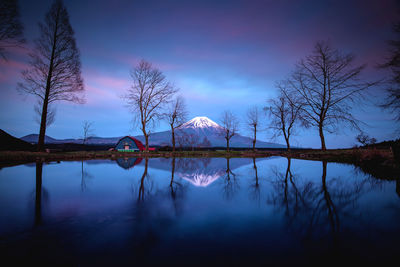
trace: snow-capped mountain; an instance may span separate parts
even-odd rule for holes
[[[205,116],[193,118],[176,129],[175,133],[176,135],[176,145],[179,146],[179,138],[188,137],[196,142],[193,146],[201,146],[208,143],[212,147],[226,147],[226,141],[223,136],[223,128],[215,122]],[[171,131],[165,131],[151,134],[149,140],[150,145],[167,145],[171,146]],[[252,139],[238,134],[230,139],[230,147],[252,147]],[[257,140],[256,147],[261,148],[285,148],[286,146],[274,143],[271,143]],[[144,137],[142,136],[135,137],[144,142]]]
[[[176,146],[180,146],[182,144],[187,147],[191,146],[214,147],[226,147],[226,141],[223,136],[223,128],[215,122],[204,116],[196,117],[185,123],[175,130],[176,138]],[[150,146],[171,146],[171,130],[153,133],[149,136],[149,142]],[[238,134],[230,139],[230,147],[252,147],[252,139]],[[100,137],[93,137],[88,140],[87,144],[104,145],[115,145],[122,136],[120,137],[110,137],[106,138]],[[82,143],[82,139],[65,139],[61,140],[46,136],[45,143]],[[257,140],[256,147],[261,148],[286,148],[286,146]],[[38,139],[38,134],[32,134],[20,138],[23,140],[32,143],[36,143]],[[143,135],[135,136],[135,137],[144,143],[145,139]],[[192,144],[188,144],[188,142],[192,142]]]

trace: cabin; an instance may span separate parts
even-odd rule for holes
[[[119,140],[115,147],[115,150],[125,152],[131,152],[144,151],[145,149],[144,145],[137,139],[131,136],[125,136]]]

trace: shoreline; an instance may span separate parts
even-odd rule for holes
[[[63,152],[41,152],[19,151],[0,151],[0,168],[35,162],[43,162],[76,161],[100,159],[106,159],[115,160],[118,158],[128,158],[132,157],[139,158],[165,158],[176,157],[197,158],[212,157],[235,158],[264,158],[276,156],[306,160],[323,161],[350,164],[360,167],[363,171],[373,175],[373,176],[384,179],[395,179],[400,176],[400,163],[394,159],[393,152],[389,149],[363,148],[365,149],[332,149],[324,151],[315,149],[295,150],[291,151],[281,150],[273,150],[255,151],[249,150],[228,152],[224,150],[210,151],[178,151],[174,152],[170,151],[132,152],[104,151],[85,151]]]

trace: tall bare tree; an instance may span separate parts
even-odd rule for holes
[[[269,127],[273,132],[273,137],[281,136],[281,134],[284,138],[287,146],[287,150],[290,151],[291,147],[290,144],[290,140],[291,136],[295,133],[295,125],[299,123],[299,119],[301,104],[292,96],[288,93],[284,91],[284,82],[276,84],[280,91],[280,93],[278,97],[274,99],[269,99],[268,104],[264,109],[269,115],[271,119]]]
[[[387,96],[385,102],[381,106],[391,111],[395,114],[395,119],[400,123],[400,22],[398,22],[393,28],[396,38],[389,41],[390,48],[389,51],[389,56],[384,63],[378,67],[389,70],[390,74],[389,79],[387,83],[387,90],[386,88]]]
[[[152,66],[152,64],[142,59],[137,66],[131,71],[131,76],[133,80],[133,85],[129,88],[127,94],[123,97],[126,99],[127,103],[134,115],[134,119],[138,122],[145,138],[145,148],[148,152],[149,135],[151,134],[151,130],[154,126],[163,116],[163,109],[170,101],[172,97],[177,91],[171,83],[167,81],[167,80],[160,70]]]
[[[229,145],[230,143],[230,139],[238,133],[239,125],[239,123],[237,117],[230,111],[227,110],[223,112],[220,120],[222,125],[221,125],[223,129],[221,133],[226,140],[227,144],[227,150],[229,153],[230,149]]]
[[[69,21],[68,11],[61,0],[56,0],[46,14],[44,23],[39,23],[41,35],[35,42],[35,48],[30,55],[30,68],[22,72],[24,82],[18,84],[18,89],[22,92],[34,95],[40,99],[42,106],[40,130],[38,144],[38,151],[44,150],[44,139],[46,130],[48,110],[50,104],[56,101],[71,101],[77,103],[84,103],[83,98],[79,97],[79,93],[84,91],[83,80],[81,76],[81,71],[80,54],[74,37],[74,33]]]
[[[165,119],[168,123],[171,129],[172,141],[172,151],[175,152],[175,143],[176,145],[175,136],[175,129],[179,128],[183,123],[185,123],[187,116],[187,112],[185,103],[183,97],[179,96],[178,96],[171,102],[169,107],[168,107],[167,111],[164,115]]]
[[[324,135],[325,131],[332,132],[336,130],[340,122],[354,128],[359,129],[359,122],[351,113],[354,103],[359,102],[362,98],[365,91],[369,88],[377,84],[377,82],[364,82],[360,80],[360,75],[366,65],[353,66],[354,58],[353,54],[343,54],[326,42],[317,42],[312,54],[303,59],[297,64],[294,72],[288,80],[288,92],[296,94],[300,102],[301,117],[305,125],[318,128],[321,144],[321,149],[326,151],[325,137]]]
[[[257,136],[257,132],[259,131],[260,121],[260,115],[259,110],[257,106],[253,106],[247,110],[246,117],[246,123],[249,130],[253,132],[253,139],[252,143],[253,147],[253,151],[255,151],[256,140]]]
[[[0,0],[0,56],[5,60],[7,59],[6,54],[6,49],[8,48],[22,45],[25,41],[23,37],[23,26],[20,20],[19,8],[17,0]]]

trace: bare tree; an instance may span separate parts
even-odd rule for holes
[[[131,76],[133,80],[133,85],[128,89],[128,93],[123,97],[126,99],[127,103],[134,115],[135,120],[140,123],[140,128],[142,131],[145,138],[145,148],[148,152],[149,136],[151,133],[151,129],[163,116],[162,108],[169,102],[171,98],[177,91],[174,87],[166,78],[159,69],[153,67],[151,63],[141,60],[137,66],[131,71]]]
[[[42,106],[40,130],[38,144],[38,151],[44,150],[44,140],[47,122],[48,109],[50,104],[56,101],[71,101],[77,103],[84,103],[83,99],[78,96],[78,93],[82,93],[84,90],[83,80],[81,76],[81,67],[79,50],[77,48],[73,30],[70,24],[68,13],[66,8],[61,0],[56,0],[52,5],[45,17],[45,22],[39,24],[41,35],[35,42],[35,48],[30,55],[30,68],[22,72],[24,82],[18,84],[18,90],[22,92],[34,95],[40,99]]]
[[[86,144],[88,140],[89,139],[93,137],[94,137],[94,133],[93,126],[94,123],[89,121],[84,121],[82,126],[83,128],[82,144]]]
[[[230,111],[226,110],[227,111],[224,111],[220,120],[222,125],[223,129],[221,133],[226,140],[227,144],[227,150],[229,153],[230,147],[229,148],[230,139],[238,133],[239,124],[238,120],[234,114]]]
[[[287,150],[290,151],[290,139],[293,134],[295,134],[295,126],[299,121],[300,110],[301,106],[295,98],[288,93],[284,91],[284,82],[281,83],[277,84],[277,86],[280,90],[279,96],[275,99],[269,99],[269,106],[264,108],[268,113],[271,119],[269,126],[270,129],[274,132],[273,137],[281,136],[281,134],[284,138],[287,146]]]
[[[375,144],[377,140],[374,138],[370,138],[366,133],[362,132],[356,136],[356,141],[360,143],[360,144],[364,146],[369,145]]]
[[[364,91],[378,83],[376,82],[364,82],[360,81],[360,75],[366,65],[362,65],[353,67],[354,57],[352,54],[342,54],[337,49],[333,49],[329,43],[325,42],[317,42],[313,53],[300,61],[296,66],[296,70],[288,80],[288,84],[289,92],[296,94],[300,102],[301,117],[305,125],[318,128],[322,150],[326,150],[324,131],[334,132],[340,123],[344,123],[354,128],[359,129],[359,122],[351,113],[352,107],[355,103],[362,99]]]
[[[199,145],[199,147],[208,148],[212,146],[211,143],[207,137],[204,137],[202,141]]]
[[[7,60],[6,53],[6,49],[10,47],[21,46],[25,41],[23,37],[23,26],[20,21],[18,1],[16,0],[0,0],[0,56],[5,60]]]
[[[180,127],[186,120],[187,114],[186,106],[184,100],[180,95],[173,100],[168,108],[166,113],[164,115],[166,120],[170,126],[171,130],[172,138],[172,151],[175,152],[175,129]]]
[[[387,96],[385,102],[380,106],[391,111],[395,114],[395,119],[400,122],[400,22],[396,23],[393,28],[393,29],[396,36],[396,40],[390,40],[389,43],[390,47],[389,52],[389,56],[384,63],[378,67],[389,70],[390,74],[390,77],[388,81],[386,90]]]
[[[246,123],[249,130],[253,132],[253,142],[252,140],[253,147],[253,151],[255,151],[256,140],[257,136],[257,131],[259,131],[260,118],[259,113],[258,107],[254,106],[247,110]]]

